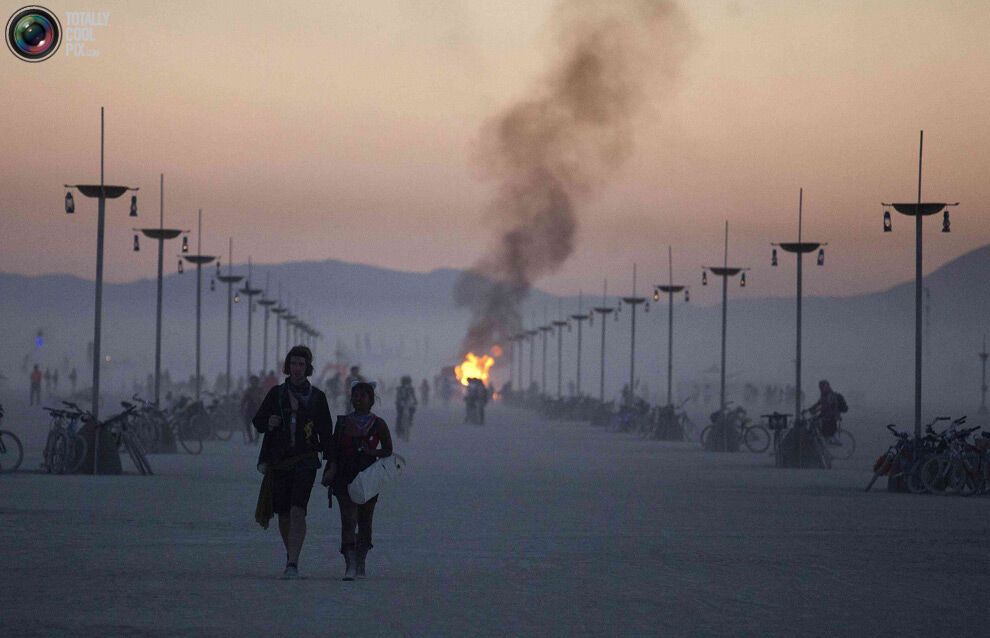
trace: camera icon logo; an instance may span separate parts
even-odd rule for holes
[[[59,48],[62,38],[61,24],[53,12],[41,6],[26,6],[16,11],[9,19],[5,30],[7,46],[15,56],[27,62],[41,62],[52,56]]]

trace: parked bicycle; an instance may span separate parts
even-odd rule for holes
[[[51,422],[43,453],[42,469],[54,474],[75,473],[87,459],[88,445],[86,439],[78,433],[77,428],[80,421],[84,420],[88,413],[84,411],[76,404],[63,401],[68,409],[61,409],[48,407],[42,408],[50,414]]]
[[[10,431],[0,429],[0,473],[12,472],[17,470],[20,466],[23,460],[23,447],[18,437]],[[0,404],[0,423],[2,423],[5,413],[2,404]]]
[[[761,425],[752,423],[743,407],[738,406],[725,412],[724,419],[720,415],[720,410],[711,415],[711,424],[705,427],[701,432],[700,441],[703,448],[710,449],[709,440],[716,427],[725,427],[727,436],[738,436],[740,441],[753,453],[763,453],[770,447],[771,437],[766,428]],[[735,446],[728,446],[734,449]]]

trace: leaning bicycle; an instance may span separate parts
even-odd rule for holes
[[[12,472],[17,470],[20,466],[23,460],[23,447],[18,437],[9,431],[0,429],[0,473]],[[0,422],[1,424],[5,414],[2,404],[0,404]]]

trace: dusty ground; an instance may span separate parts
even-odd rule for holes
[[[398,446],[409,462],[407,477],[380,501],[367,581],[343,583],[337,512],[327,510],[324,489],[315,488],[310,505],[309,532],[300,567],[305,581],[276,581],[285,557],[274,528],[264,532],[252,519],[260,477],[253,468],[257,451],[240,441],[208,444],[203,456],[154,456],[155,476],[87,477],[23,473],[0,476],[0,635],[9,636],[562,635],[765,636],[985,636],[990,622],[985,595],[990,577],[990,498],[925,497],[862,491],[885,436],[876,429],[860,433],[862,452],[833,471],[777,470],[763,456],[706,454],[693,445],[647,442],[578,424],[539,422],[526,413],[494,408],[486,427],[462,426],[454,413],[429,408],[419,414],[412,442]],[[38,415],[15,406],[5,424],[26,440],[26,469],[38,467],[45,427]]]

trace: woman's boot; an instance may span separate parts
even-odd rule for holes
[[[355,549],[348,549],[344,551],[345,563],[345,574],[343,578],[344,581],[351,581],[355,580],[356,575],[357,557],[357,553]]]
[[[357,578],[362,579],[366,577],[366,558],[369,550],[365,548],[357,550],[356,555],[356,564],[355,568]]]

